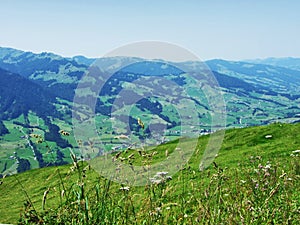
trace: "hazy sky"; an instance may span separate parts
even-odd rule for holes
[[[164,41],[179,45],[193,52],[204,60],[214,58],[232,59],[234,60],[243,59],[273,57],[300,57],[300,1],[296,0],[186,0],[179,1],[159,0],[53,0],[46,1],[39,0],[0,0],[0,47],[11,47],[36,52],[49,51],[65,56],[84,55],[90,57],[99,57],[120,46],[139,41],[149,40]]]

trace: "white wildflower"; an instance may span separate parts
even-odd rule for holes
[[[161,207],[157,207],[156,210],[157,212],[161,212]]]
[[[150,182],[153,184],[159,184],[163,181],[160,179],[150,178]]]
[[[271,164],[267,164],[265,167],[265,169],[270,169],[271,168]]]
[[[126,186],[125,187],[121,187],[120,190],[127,191],[131,190],[130,189],[130,187]]]
[[[157,172],[156,175],[159,176],[163,177],[167,175],[169,173],[167,172],[163,172],[165,171],[161,172]]]

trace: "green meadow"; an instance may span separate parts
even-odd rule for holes
[[[300,123],[293,124],[275,123],[269,125],[230,129],[226,130],[222,146],[212,164],[203,170],[199,170],[199,165],[210,136],[206,135],[199,137],[196,148],[191,158],[186,159],[186,165],[178,167],[178,172],[170,176],[167,170],[155,174],[145,186],[131,186],[129,182],[121,184],[101,176],[85,161],[81,160],[80,155],[74,155],[70,152],[73,163],[68,165],[29,170],[23,173],[7,176],[0,180],[0,223],[25,224],[300,224]],[[157,146],[149,150],[145,149],[120,151],[108,156],[117,165],[139,165],[148,167],[171,156],[175,151],[178,140]],[[186,139],[184,143],[185,148],[189,148],[189,143],[194,143],[194,139]],[[185,149],[181,149],[180,156],[184,161]]]

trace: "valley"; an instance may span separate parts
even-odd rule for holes
[[[62,165],[71,162],[70,147],[78,155],[82,154],[81,146],[93,146],[94,156],[129,148],[137,148],[141,144],[155,146],[184,136],[191,137],[206,135],[221,129],[249,127],[277,122],[294,123],[300,121],[300,71],[295,66],[287,67],[240,61],[211,60],[203,63],[197,62],[174,63],[161,60],[147,61],[137,58],[123,57],[92,59],[82,57],[66,58],[50,53],[37,54],[6,48],[0,48],[0,150],[0,170],[1,176],[52,165]],[[83,136],[74,134],[74,119],[87,125]],[[79,86],[80,82],[93,67],[93,63],[102,69]],[[217,90],[222,96],[218,102],[213,102],[207,92]],[[105,71],[117,71],[104,81]],[[142,130],[137,122],[140,117],[146,128]],[[207,75],[215,79],[214,83],[207,82]],[[207,66],[210,72],[204,72],[203,65]],[[124,68],[120,67],[124,61],[128,66]],[[62,135],[59,131],[65,131],[70,135]],[[213,118],[222,118],[212,124]],[[217,107],[213,110],[211,106],[212,101]],[[215,114],[216,109],[220,111],[220,115]]]

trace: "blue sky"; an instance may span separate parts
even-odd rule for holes
[[[300,1],[296,0],[243,0],[185,0],[179,1],[159,0],[131,0],[127,1],[123,0],[51,0],[47,1],[39,0],[0,0],[0,47],[11,47],[36,52],[49,51],[65,56],[84,55],[90,57],[100,57],[118,47],[129,43],[148,40],[164,41],[179,45],[193,52],[201,59],[205,60],[215,58],[220,58],[234,60],[255,58],[278,57],[300,57]]]

